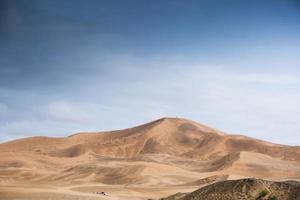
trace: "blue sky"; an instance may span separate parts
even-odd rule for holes
[[[99,131],[125,128],[166,116],[174,116],[192,119],[229,133],[242,134],[278,143],[300,145],[300,58],[300,2],[295,0],[238,0],[158,1],[134,0],[120,1],[76,0],[72,1],[60,0],[0,0],[0,141],[37,135],[64,136],[82,131]]]

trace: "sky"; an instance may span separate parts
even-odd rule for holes
[[[128,128],[154,120],[161,117],[178,117],[187,118],[232,134],[241,134],[277,143],[300,146],[300,0],[188,0],[184,1],[172,0],[87,0],[0,0],[0,142],[31,136],[45,136],[60,137],[83,131],[98,131]]]

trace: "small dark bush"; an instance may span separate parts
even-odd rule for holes
[[[279,199],[275,196],[272,196],[268,199],[271,200],[277,200]]]
[[[256,199],[257,200],[259,200],[264,197],[268,194],[268,191],[266,190],[262,190],[264,191],[261,191],[259,195]]]

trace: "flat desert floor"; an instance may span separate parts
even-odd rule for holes
[[[132,200],[149,199],[151,198],[156,199],[174,194],[179,191],[184,192],[191,192],[199,188],[197,187],[156,187],[137,187],[115,186],[93,185],[85,185],[66,187],[54,187],[18,186],[15,185],[13,186],[0,187],[0,199],[3,200],[9,199],[12,200],[56,200],[97,200],[101,199],[124,200]],[[106,195],[96,194],[95,191],[105,191]]]

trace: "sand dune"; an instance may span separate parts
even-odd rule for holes
[[[21,139],[0,144],[0,199],[23,199],[36,199],[46,199],[47,195],[57,199],[92,199],[99,196],[93,192],[105,190],[112,194],[100,198],[117,199],[139,199],[156,198],[169,195],[178,192],[188,192],[205,185],[222,180],[252,177],[270,180],[300,180],[300,148],[266,142],[243,136],[230,135],[189,120],[177,118],[164,118],[146,124],[128,129],[108,132],[80,133],[64,138],[37,137]],[[13,195],[9,193],[11,189],[16,191]],[[32,189],[24,190],[24,185]]]

